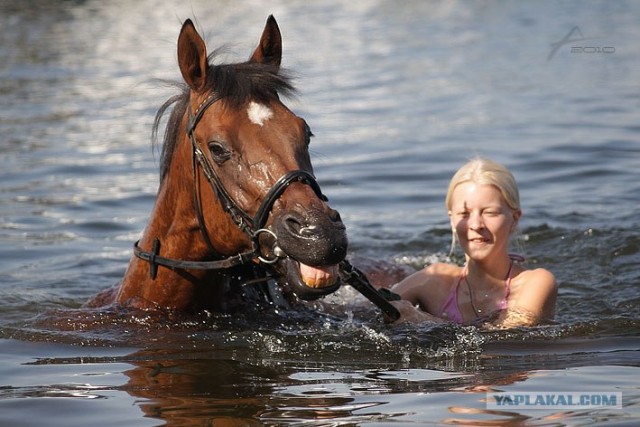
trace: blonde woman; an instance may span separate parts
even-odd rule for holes
[[[517,227],[521,214],[518,188],[513,175],[503,166],[488,159],[476,158],[461,167],[451,179],[446,198],[446,205],[450,219],[454,243],[458,242],[464,252],[466,261],[463,267],[445,263],[433,264],[407,277],[391,289],[403,298],[394,303],[402,315],[398,322],[446,321],[462,324],[488,324],[500,327],[529,326],[552,320],[555,313],[557,286],[553,274],[541,268],[531,270],[523,268],[518,262],[523,260],[509,253],[510,239]]]

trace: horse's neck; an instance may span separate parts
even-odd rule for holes
[[[154,240],[158,240],[160,245],[158,255],[168,258],[195,261],[210,260],[236,254],[248,249],[248,240],[214,199],[215,195],[208,182],[199,174],[199,196],[205,218],[205,224],[199,224],[194,201],[195,187],[193,176],[191,146],[187,140],[183,139],[176,148],[169,170],[161,183],[154,208],[139,244],[144,251],[152,250]],[[150,263],[133,256],[116,299],[118,303],[143,308],[165,307],[183,310],[191,308],[205,288],[207,301],[223,300],[223,294],[229,290],[222,273],[197,270],[190,271],[174,270],[159,266],[155,280],[150,276]],[[208,231],[215,252],[213,252],[202,235],[201,226]]]
[[[144,251],[151,251],[154,240],[158,239],[159,245],[158,255],[168,258],[186,260],[201,260],[208,256],[208,249],[200,235],[193,209],[192,190],[186,182],[179,186],[173,181],[177,177],[167,174],[158,192],[156,203],[139,244]],[[191,303],[198,283],[205,279],[205,272],[190,272],[174,271],[159,266],[155,279],[151,277],[149,263],[133,255],[115,301],[121,304],[142,308],[166,307],[181,310],[187,309]]]
[[[141,244],[151,244],[155,238],[160,240],[162,256],[178,259],[201,260],[212,256],[201,234],[194,206],[193,195],[193,183],[186,178],[177,183],[174,176],[167,176],[159,189],[155,206],[151,214],[148,225],[145,229]]]
[[[151,251],[155,239],[159,242],[159,255],[163,257],[182,260],[201,260],[211,256],[210,252],[200,233],[193,201],[194,189],[190,152],[184,138],[176,148],[168,170],[160,184],[155,204],[139,245],[144,251]],[[155,279],[151,277],[149,262],[137,258],[134,254],[125,275],[117,299],[118,303],[144,308],[163,307],[170,307],[182,310],[187,308],[194,294],[196,285],[205,278],[205,272],[188,272],[174,271],[159,266]]]

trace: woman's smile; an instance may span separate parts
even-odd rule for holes
[[[469,255],[476,255],[481,257],[493,251],[497,247],[506,253],[510,234],[516,222],[513,212],[506,204],[499,190],[491,185],[483,185],[472,182],[465,182],[455,188],[452,199],[451,223],[465,252],[470,251]]]

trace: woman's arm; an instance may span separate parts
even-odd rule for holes
[[[397,303],[397,307],[401,313],[401,318],[399,322],[407,321],[412,322],[428,321],[441,323],[446,321],[432,314],[437,313],[447,297],[451,283],[458,273],[459,267],[453,265],[442,263],[437,263],[429,266],[405,278],[405,279],[393,286],[391,290],[401,296],[403,300]]]
[[[557,284],[555,278],[552,273],[544,269],[537,269],[523,272],[520,281],[522,283],[517,291],[514,289],[512,293],[513,300],[509,301],[508,308],[502,311],[498,318],[492,325],[502,328],[508,328],[520,326],[532,326],[552,320],[555,315],[555,309],[557,294]]]
[[[423,322],[442,323],[446,323],[446,321],[422,310],[414,305],[410,301],[404,300],[390,302],[400,311],[401,317],[394,323],[419,323]]]

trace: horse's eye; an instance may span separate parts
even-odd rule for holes
[[[306,121],[304,123],[304,128],[306,141],[307,145],[310,143],[310,140],[314,135]]]
[[[223,144],[219,142],[209,142],[208,146],[213,159],[219,165],[223,163],[230,158],[232,154],[230,149],[229,149]]]

